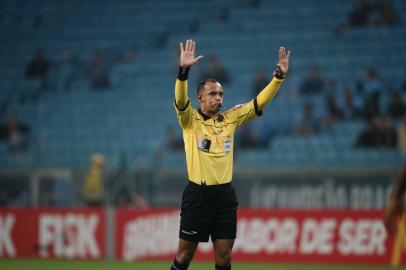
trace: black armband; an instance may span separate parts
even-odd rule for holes
[[[278,79],[282,79],[281,80],[285,78],[285,74],[282,71],[279,65],[277,65],[277,66],[274,72],[273,71],[273,76]]]
[[[180,66],[179,65],[178,78],[179,80],[184,81],[188,79],[188,75],[190,68],[184,68]]]

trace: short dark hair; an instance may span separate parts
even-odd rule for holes
[[[207,82],[218,83],[218,81],[214,79],[208,78],[210,79],[206,79],[202,80],[198,83],[197,90],[197,95],[199,95],[199,94],[204,87]]]

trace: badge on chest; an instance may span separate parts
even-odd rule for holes
[[[200,151],[209,152],[211,144],[211,140],[203,138],[199,139],[198,138],[197,146]]]
[[[231,152],[232,144],[230,139],[228,138],[199,138],[197,141],[197,146],[199,151],[203,151],[209,153],[215,153],[219,154],[223,153],[228,154]]]

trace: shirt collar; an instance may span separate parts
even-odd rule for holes
[[[199,107],[198,112],[203,118],[205,122],[206,121],[212,118],[208,116],[202,112],[200,108]],[[219,122],[222,122],[224,119],[224,117],[220,112],[219,115],[217,119],[215,119]]]

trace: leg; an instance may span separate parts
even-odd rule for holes
[[[192,242],[181,239],[179,239],[178,251],[177,252],[176,257],[170,269],[173,270],[187,270],[192,259],[195,253],[198,243],[196,242]]]
[[[217,239],[213,241],[214,254],[216,267],[219,266],[224,268],[225,269],[231,269],[231,262],[232,258],[231,254],[234,243],[234,239]]]
[[[198,243],[188,241],[182,240],[184,239],[179,239],[179,243],[178,250],[176,256],[176,260],[181,264],[185,265],[189,265],[192,260],[193,257],[197,248]]]

